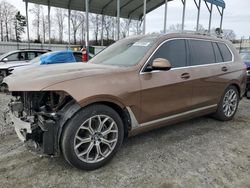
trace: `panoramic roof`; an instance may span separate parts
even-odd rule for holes
[[[120,0],[120,17],[123,18],[130,18],[135,20],[139,20],[142,18],[143,14],[143,5],[144,1],[142,0]],[[68,9],[81,11],[85,11],[85,0],[22,0],[28,2],[37,4],[46,5],[50,4],[51,6],[56,7]],[[89,0],[89,12],[91,13],[102,14],[112,16],[116,16],[117,5],[116,0]],[[147,8],[146,12],[148,13],[159,7],[165,3],[165,0],[147,0]],[[223,8],[225,8],[225,2],[222,0],[204,0],[210,3],[214,4]],[[172,1],[174,0],[170,0],[168,1]]]

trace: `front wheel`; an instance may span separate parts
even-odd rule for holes
[[[111,160],[113,156],[117,151],[121,145],[123,140],[124,134],[124,130],[122,121],[119,115],[111,108],[107,106],[97,104],[85,108],[79,111],[67,124],[63,133],[62,137],[61,148],[64,156],[67,161],[72,165],[77,168],[85,170],[93,170],[101,167]]]
[[[231,120],[234,116],[237,110],[239,102],[239,93],[236,87],[234,86],[229,86],[225,91],[223,96],[222,97],[218,107],[217,111],[214,115],[215,118],[222,121],[227,121]]]

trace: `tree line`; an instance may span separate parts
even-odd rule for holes
[[[25,36],[27,24],[25,16],[21,15],[20,11],[13,5],[9,3],[5,0],[0,2],[0,41],[16,41],[20,42],[26,40],[27,37]],[[90,34],[94,40],[90,41],[96,45],[101,45],[101,39],[105,43],[111,43],[115,40],[116,34],[116,17],[97,15],[99,14],[89,14]],[[29,18],[32,18],[30,26],[30,33],[32,33],[31,38],[31,42],[40,43],[47,43],[49,39],[49,27],[48,14],[47,7],[45,6],[34,4],[30,4],[29,13]],[[68,43],[68,37],[69,33],[68,28],[68,10],[59,8],[51,7],[51,14],[50,18],[51,26],[51,42],[63,44],[64,43]],[[70,19],[70,33],[71,43],[76,44],[83,44],[85,40],[85,30],[86,32],[85,24],[86,20],[85,17],[85,13],[80,11],[71,10]],[[135,34],[139,34],[142,32],[140,22],[126,19],[120,19],[120,38],[123,38],[129,35],[129,33]],[[103,32],[101,31],[103,26]]]
[[[16,41],[20,42],[21,40],[22,34],[25,33],[25,26],[27,25],[25,16],[21,15],[20,11],[19,11],[11,4],[6,1],[1,1],[0,4],[0,37],[1,41]]]

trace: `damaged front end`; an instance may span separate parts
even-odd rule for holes
[[[70,96],[63,92],[53,92],[41,91],[33,92],[13,92],[11,93],[14,98],[9,104],[10,113],[10,117],[11,121],[20,140],[27,143],[30,149],[34,150],[41,154],[52,155],[56,155],[59,151],[59,139],[61,131],[63,125],[67,119],[67,112],[69,104],[73,100]],[[73,108],[76,110],[78,108]]]

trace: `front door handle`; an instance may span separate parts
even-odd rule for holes
[[[224,72],[228,71],[228,68],[224,66],[224,68],[223,66],[221,70]]]
[[[190,78],[190,74],[188,73],[183,73],[181,76],[182,79],[186,79],[185,80]]]

